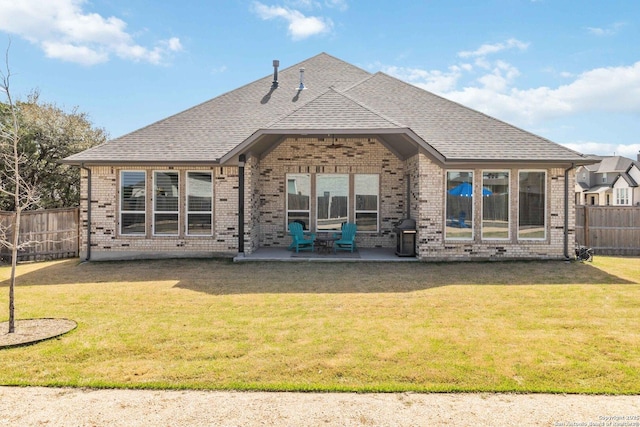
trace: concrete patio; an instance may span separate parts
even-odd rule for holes
[[[391,248],[360,248],[353,254],[349,252],[327,253],[316,250],[312,252],[308,251],[296,253],[283,247],[269,247],[265,248],[260,248],[251,254],[242,254],[234,257],[234,262],[271,261],[298,262],[418,262],[419,260],[415,257],[400,257],[395,254],[395,250]]]

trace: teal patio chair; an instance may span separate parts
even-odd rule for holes
[[[313,252],[314,251],[315,233],[305,234],[301,224],[296,222],[291,222],[288,227],[289,227],[289,232],[292,238],[292,242],[289,247],[289,249],[295,249],[297,254],[301,250],[309,250]]]
[[[345,223],[342,227],[342,233],[340,238],[334,242],[334,254],[339,250],[354,252],[357,248],[356,246],[355,239],[357,228],[356,223]]]

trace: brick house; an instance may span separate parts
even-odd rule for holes
[[[262,248],[288,247],[287,223],[300,220],[309,231],[330,232],[346,221],[358,224],[357,244],[362,248],[393,248],[397,244],[393,226],[403,218],[414,218],[416,225],[415,255],[421,260],[565,258],[574,238],[573,171],[576,166],[591,163],[586,157],[545,139],[379,72],[374,74],[323,53],[280,71],[275,60],[273,74],[131,133],[65,159],[66,163],[81,167],[82,256],[92,260],[155,257],[187,257],[250,254]]]

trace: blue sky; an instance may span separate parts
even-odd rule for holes
[[[9,56],[12,96],[23,99],[35,88],[43,99],[69,111],[74,107],[88,114],[94,125],[106,129],[112,137],[118,137],[272,73],[272,59],[279,59],[283,69],[324,51],[373,73],[379,70],[584,153],[635,157],[640,150],[640,3],[636,0],[603,1],[545,0],[435,0],[431,1],[279,0],[185,0],[181,1],[127,0],[0,0],[0,47],[4,51],[11,41]]]

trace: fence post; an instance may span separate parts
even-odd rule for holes
[[[589,206],[585,204],[584,217],[584,223],[583,227],[584,233],[584,244],[587,248],[588,247],[590,246],[589,241],[589,211]]]

